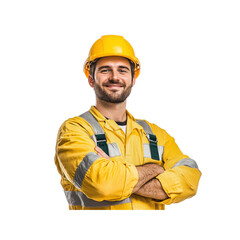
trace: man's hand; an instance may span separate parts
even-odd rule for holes
[[[110,158],[100,147],[96,146],[94,150],[96,151],[99,156],[107,159],[110,160]]]

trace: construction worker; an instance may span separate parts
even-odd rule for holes
[[[144,120],[135,119],[126,109],[126,100],[132,89],[140,72],[140,64],[130,44],[122,36],[112,35],[106,35],[97,40],[90,50],[89,55],[84,65],[84,72],[88,80],[89,85],[94,89],[96,97],[96,105],[92,106],[90,110],[76,117],[66,120],[60,128],[57,139],[55,161],[58,170],[61,176],[61,184],[64,190],[70,209],[76,210],[85,209],[128,209],[165,209],[165,204],[177,203],[195,195],[197,191],[198,184],[201,174],[195,161],[182,153],[172,137],[167,132],[156,125]]]

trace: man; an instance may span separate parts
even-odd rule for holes
[[[55,162],[61,177],[61,181],[70,209],[150,209],[164,209],[165,204],[177,203],[195,195],[201,174],[195,161],[182,153],[171,136],[164,130],[144,120],[136,120],[126,109],[126,101],[135,83],[140,71],[140,64],[131,46],[123,37],[114,35],[106,35],[97,40],[93,45],[84,66],[84,71],[90,86],[94,89],[96,96],[96,106],[92,106],[91,109],[78,117],[71,118],[64,122],[59,131],[57,141]]]

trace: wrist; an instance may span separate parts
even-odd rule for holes
[[[162,166],[156,163],[155,163],[149,162],[151,163],[146,163],[146,164],[139,166],[142,167],[146,167],[152,170],[156,173],[156,175],[162,174],[165,170]]]
[[[158,165],[159,167],[159,174],[158,175],[163,173],[165,170],[162,166]]]

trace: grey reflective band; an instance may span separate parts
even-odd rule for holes
[[[180,166],[186,166],[192,168],[197,168],[198,170],[198,166],[196,162],[197,161],[193,161],[195,160],[188,158],[184,158],[186,159],[183,159],[177,162],[172,168]]]
[[[92,127],[94,131],[95,135],[93,139],[94,139],[97,145],[98,146],[108,155],[109,155],[109,151],[108,149],[106,137],[105,133],[99,123],[95,118],[90,112],[91,111],[88,111],[81,115],[79,116],[81,117],[87,121]]]
[[[85,175],[90,167],[96,160],[100,158],[96,153],[92,152],[90,152],[85,156],[79,165],[75,173],[75,175],[73,181],[74,185],[79,188],[81,188],[82,182],[85,176]]]
[[[144,158],[151,158],[150,144],[145,143],[143,144]],[[157,148],[158,146],[159,160],[162,160],[163,154],[164,146],[158,145]]]
[[[86,112],[79,116],[81,117],[87,121],[92,127],[94,131],[95,134],[105,134],[105,133],[102,128],[98,122],[94,117],[88,110],[87,112]]]
[[[88,198],[83,192],[77,191],[64,191],[65,194],[69,205],[75,206],[90,207],[103,207],[117,205],[127,203],[131,203],[131,198],[128,198],[121,201],[96,201]]]
[[[109,143],[107,144],[109,152],[109,157],[112,157],[121,156],[121,153],[119,148],[117,144],[118,143]]]
[[[107,145],[108,147],[109,155],[110,159],[112,157],[121,156],[121,152],[117,144],[118,143],[108,143]],[[94,134],[92,137],[93,141],[97,144],[97,142]]]
[[[142,120],[136,120],[136,121],[139,125],[143,127],[144,131],[148,134],[152,134],[153,135],[152,129],[150,127],[146,121]]]
[[[137,123],[141,126],[142,126],[146,134],[149,141],[150,146],[151,158],[156,160],[160,160],[158,148],[157,142],[157,138],[153,133],[151,128],[146,121],[142,120],[136,120]]]

